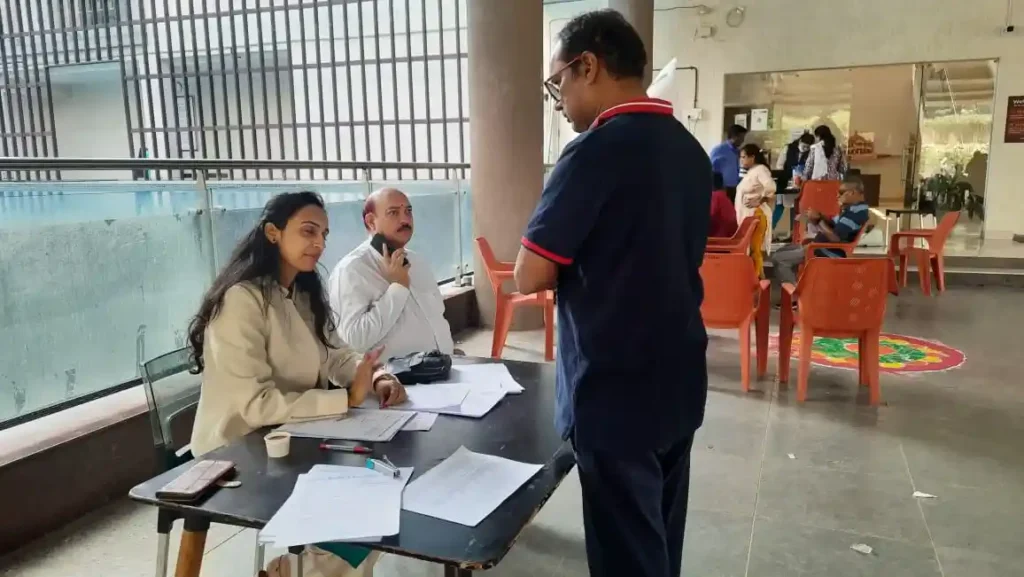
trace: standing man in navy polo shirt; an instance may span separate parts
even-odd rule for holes
[[[575,447],[582,489],[588,562],[593,577],[679,577],[689,484],[689,458],[694,432],[702,422],[707,389],[706,354],[707,339],[699,309],[704,294],[699,273],[709,224],[712,172],[709,159],[695,138],[673,117],[671,103],[646,98],[642,79],[647,58],[641,38],[618,12],[604,10],[577,16],[560,33],[545,86],[580,136],[567,146],[551,175],[525,233],[515,267],[515,281],[523,294],[557,288],[559,323],[555,425]]]

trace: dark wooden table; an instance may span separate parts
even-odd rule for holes
[[[372,444],[376,457],[385,454],[397,465],[415,467],[413,481],[464,445],[471,450],[529,463],[544,464],[544,468],[476,527],[468,527],[402,510],[400,534],[366,546],[372,549],[443,564],[446,576],[468,576],[473,571],[489,569],[501,561],[526,525],[536,515],[575,464],[572,451],[554,429],[555,370],[553,365],[504,361],[513,375],[526,389],[521,395],[509,395],[482,420],[440,415],[430,432],[401,432],[389,443]],[[219,489],[199,504],[185,505],[157,500],[155,492],[192,465],[187,463],[131,489],[131,499],[158,507],[163,514],[160,523],[167,524],[166,517],[184,519],[184,524],[175,577],[198,577],[209,524],[214,523],[261,529],[290,495],[298,475],[308,472],[315,464],[362,465],[363,457],[318,450],[318,440],[293,438],[289,456],[280,460],[267,458],[262,430],[208,454],[203,458],[234,461],[241,487]],[[490,362],[484,360],[460,359],[457,363]]]

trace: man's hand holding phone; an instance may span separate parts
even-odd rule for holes
[[[384,276],[391,283],[396,283],[408,288],[410,284],[409,265],[406,259],[405,249],[400,248],[390,252],[386,244],[382,248],[382,253],[385,265]]]

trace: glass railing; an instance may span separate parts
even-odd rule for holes
[[[327,202],[331,231],[322,263],[325,276],[342,257],[367,238],[360,215],[367,192],[386,185],[406,191],[413,203],[416,227],[410,248],[422,255],[439,281],[461,281],[473,268],[471,204],[467,180],[421,181],[203,182],[175,181],[45,182],[0,182],[0,429],[139,383],[139,363],[185,345],[188,323],[210,281],[239,240],[254,225],[266,200],[282,191],[313,190],[320,193]]]

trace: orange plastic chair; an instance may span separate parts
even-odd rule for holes
[[[814,336],[858,339],[859,384],[870,387],[870,403],[877,406],[881,400],[879,376],[879,340],[889,289],[890,260],[885,258],[815,258],[808,262],[796,286],[784,282],[779,341],[778,379],[781,386],[789,380],[791,351],[794,328],[799,327],[800,344],[797,393],[798,403],[806,400]],[[791,306],[795,298],[796,310]]]
[[[797,198],[799,214],[803,214],[809,209],[817,211],[827,219],[838,215],[840,211],[839,200],[839,192],[841,183],[837,181],[806,181],[802,186],[801,191]],[[793,242],[800,243],[804,235],[804,226],[798,226],[793,232]]]
[[[944,246],[957,222],[961,213],[958,211],[945,214],[935,229],[914,229],[894,233],[891,238],[889,248],[890,257],[899,261],[899,285],[907,287],[908,266],[910,257],[916,257],[922,292],[929,297],[931,293],[931,275],[934,274],[939,293],[945,291]],[[925,239],[926,248],[914,247],[915,239]],[[903,241],[909,241],[908,246],[901,246]]]
[[[514,263],[498,261],[486,239],[481,236],[475,239],[489,280],[495,297],[496,305],[491,357],[500,358],[511,326],[515,309],[521,306],[538,306],[543,308],[545,332],[545,360],[550,361],[554,360],[554,292],[549,290],[530,295],[524,295],[518,292],[505,293],[501,287],[504,282],[513,279]]]
[[[752,257],[741,254],[706,254],[700,272],[704,286],[704,298],[701,308],[704,325],[709,328],[739,328],[741,356],[741,379],[743,392],[749,391],[750,377],[750,334],[751,322],[755,322],[757,373],[757,378],[761,379],[767,370],[768,336],[770,308],[770,280],[758,280]]]
[[[742,222],[733,236],[728,238],[720,237],[708,237],[705,251],[709,253],[720,253],[739,254],[744,255],[748,254],[752,240],[758,221],[757,217],[747,217]]]
[[[801,272],[805,264],[813,258],[821,258],[816,256],[815,251],[819,249],[824,249],[841,250],[846,257],[851,256],[854,252],[859,243],[861,238],[869,226],[871,221],[865,221],[861,228],[857,233],[852,241],[846,243],[838,242],[812,242],[805,245],[805,250],[804,261],[800,265]]]

